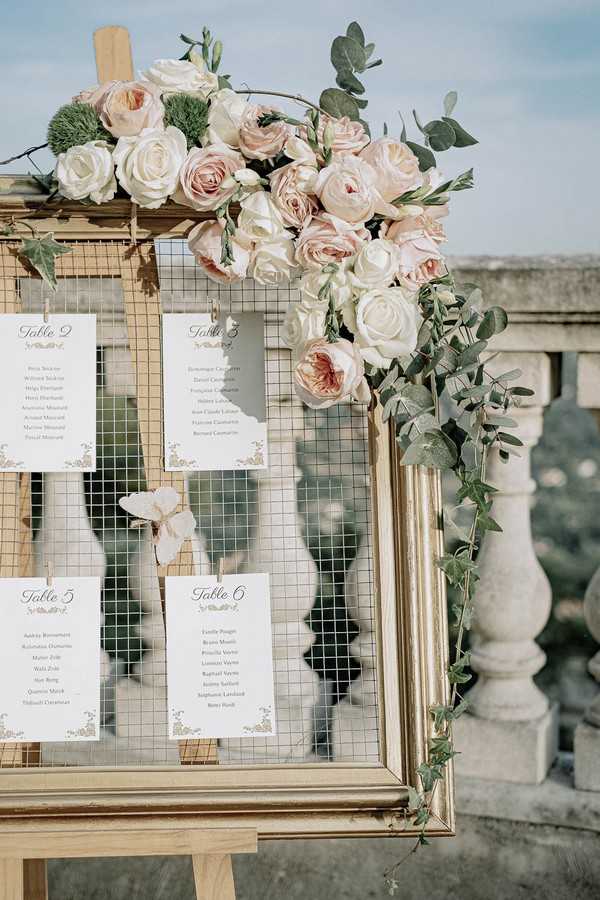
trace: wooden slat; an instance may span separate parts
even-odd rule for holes
[[[121,279],[129,344],[136,383],[137,410],[147,488],[152,491],[162,486],[172,486],[185,499],[185,473],[164,471],[164,440],[162,399],[160,294],[156,256],[153,244],[144,244],[120,249]],[[180,760],[183,765],[216,763],[216,742],[211,740],[186,740],[179,743]],[[190,575],[194,573],[191,541],[186,541],[175,561],[164,567],[158,567],[159,583],[164,600],[164,575]]]
[[[98,79],[99,83],[114,80],[120,80],[129,81],[133,79],[133,64],[129,34],[126,28],[118,26],[107,26],[94,31],[94,44]]]
[[[24,894],[25,900],[48,900],[48,892],[47,869],[46,860],[42,859],[24,859]]]
[[[233,877],[231,855],[224,855],[212,854],[208,855],[196,855],[192,857],[193,869],[197,900],[235,900],[235,889]]]
[[[0,859],[0,900],[24,900],[23,885],[24,868],[23,867],[23,860],[18,858],[9,858],[7,859]]]

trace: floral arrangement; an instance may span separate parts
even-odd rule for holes
[[[487,453],[494,446],[505,462],[522,442],[509,431],[517,425],[506,410],[532,391],[514,384],[518,371],[492,375],[482,361],[490,338],[507,326],[507,314],[497,305],[482,310],[482,292],[473,284],[456,284],[442,253],[451,194],[474,187],[472,169],[447,179],[439,172],[435,154],[478,143],[453,116],[458,96],[451,90],[443,100],[443,115],[424,124],[413,112],[420,142],[409,140],[403,120],[400,136],[374,136],[362,116],[367,105],[361,74],[382,64],[356,21],[332,43],[331,60],[336,71],[336,87],[324,89],[318,102],[276,91],[234,90],[227,76],[218,74],[223,46],[204,28],[201,41],[181,34],[186,50],[181,59],[159,59],[135,81],[106,83],[82,92],[55,114],[48,127],[48,143],[58,159],[53,173],[38,178],[50,193],[81,202],[104,203],[119,195],[151,210],[173,201],[207,214],[189,233],[189,247],[201,269],[215,282],[229,285],[249,277],[267,286],[297,280],[301,298],[287,309],[282,333],[294,356],[294,383],[300,399],[314,409],[352,399],[382,404],[384,420],[392,420],[405,464],[422,464],[452,471],[457,481],[457,509],[467,509],[471,523],[465,530],[446,516],[458,545],[437,561],[452,588],[456,646],[448,674],[452,688],[449,704],[432,708],[433,732],[426,761],[418,768],[419,786],[410,789],[407,815],[422,828],[419,842],[425,844],[433,792],[453,754],[452,723],[467,705],[460,692],[471,676],[463,641],[470,624],[477,573],[476,554],[484,532],[501,530],[491,513],[494,488],[485,481]],[[54,256],[69,250],[49,236],[34,236],[23,241],[21,252],[54,287]],[[302,108],[298,118],[269,102],[255,102],[254,95],[284,98]],[[386,874],[391,893],[398,887],[394,866]]]

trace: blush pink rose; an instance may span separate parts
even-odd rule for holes
[[[447,270],[444,259],[435,240],[425,234],[417,235],[409,239],[403,239],[405,235],[392,234],[392,227],[385,236],[398,244],[398,277],[402,285],[411,290],[416,291],[425,284],[446,274]]]
[[[392,223],[389,227],[382,226],[380,233],[385,233],[386,238],[398,244],[406,241],[425,236],[438,243],[443,243],[447,240],[444,228],[439,219],[442,215],[447,215],[447,207],[433,207],[432,212],[425,210],[414,216],[407,216]]]
[[[239,125],[239,145],[242,152],[247,158],[262,160],[273,158],[282,150],[288,138],[293,133],[290,125],[281,121],[274,122],[266,127],[261,127],[258,123],[259,117],[272,112],[280,112],[269,106],[247,104],[241,117]]]
[[[198,264],[205,272],[210,279],[219,283],[230,284],[243,280],[246,276],[250,260],[250,252],[233,238],[232,243],[233,264],[227,266],[221,263],[222,246],[221,241],[223,227],[220,222],[210,221],[205,221],[194,227],[188,236],[188,245]]]
[[[326,211],[350,223],[363,223],[371,218],[380,205],[379,198],[375,185],[377,176],[372,167],[360,158],[346,152],[335,157],[331,164],[320,169],[315,186],[315,191]]]
[[[420,186],[423,180],[423,176],[420,172],[417,158],[407,145],[402,142],[389,137],[382,137],[371,142],[360,154],[360,158],[370,164],[376,173],[376,187],[383,200],[389,203],[403,194]]]
[[[303,268],[312,269],[321,269],[329,263],[339,263],[344,259],[355,255],[367,241],[371,239],[369,231],[360,225],[351,224],[328,213],[321,213],[313,218],[301,231],[296,244],[296,260]]]
[[[302,228],[318,212],[319,206],[315,197],[301,189],[309,180],[313,172],[316,176],[316,170],[300,162],[294,162],[275,170],[269,177],[271,185],[271,198],[279,210],[285,223],[291,227]]]
[[[336,118],[322,113],[319,118],[319,124],[317,130],[317,140],[320,147],[324,147],[324,134],[326,126],[329,126],[329,131],[332,137],[331,148],[333,154],[344,153],[358,154],[369,142],[369,136],[360,122],[350,120],[347,116]],[[306,128],[302,128],[301,133],[302,137],[306,140]]]
[[[145,128],[155,129],[163,127],[164,107],[160,99],[160,90],[155,86],[145,81],[115,81],[100,86],[92,92],[84,92],[79,102],[86,102],[95,108],[105,128],[115,137],[136,136]]]
[[[238,186],[233,177],[235,172],[245,167],[245,162],[241,154],[221,143],[203,148],[194,148],[188,154],[179,175],[180,186],[173,199],[180,203],[202,211],[214,211],[233,195]]]
[[[294,384],[297,395],[305,404],[312,408],[326,408],[345,400],[354,399],[360,402],[368,402],[370,394],[364,375],[364,363],[358,348],[352,343],[344,338],[331,343],[325,338],[318,338],[307,343],[299,356],[294,372]]]

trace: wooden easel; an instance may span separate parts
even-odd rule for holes
[[[203,828],[191,817],[99,815],[68,821],[40,817],[0,820],[0,900],[48,900],[46,860],[54,858],[171,855],[192,855],[197,900],[236,900],[230,854],[257,852],[257,831],[252,828]],[[122,281],[126,318],[137,385],[138,414],[148,489],[170,483],[184,495],[184,475],[162,472],[162,413],[157,417],[157,387],[160,383],[160,306],[157,273],[155,283],[148,279],[148,269],[156,269],[153,244],[138,248],[135,264],[123,254]],[[32,575],[30,475],[0,474],[0,576]],[[98,82],[133,79],[133,66],[129,36],[125,28],[110,26],[94,32]],[[0,744],[0,767],[40,766],[40,744]],[[216,740],[189,740],[178,743],[181,765],[217,764]],[[17,312],[16,279],[5,267],[4,278],[0,280],[0,312]],[[161,593],[165,574],[192,574],[192,547],[184,546],[176,563],[158,572]],[[136,264],[145,271],[144,286],[136,275]]]

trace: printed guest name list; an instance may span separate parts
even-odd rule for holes
[[[51,315],[45,323],[40,315],[0,315],[0,471],[27,471],[50,472],[95,470],[96,396],[96,315]]]

